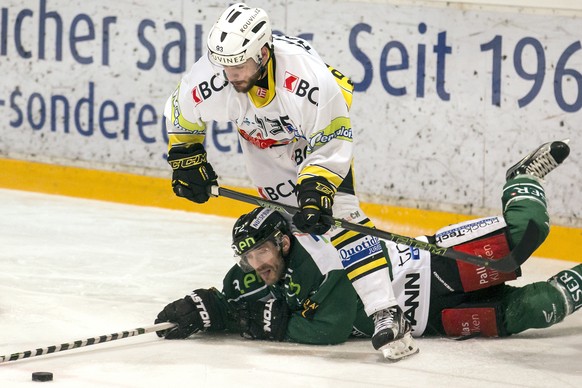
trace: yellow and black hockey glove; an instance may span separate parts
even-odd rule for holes
[[[293,222],[298,229],[303,232],[319,235],[323,234],[330,229],[331,224],[323,222],[322,215],[332,217],[332,209],[335,192],[335,188],[323,177],[311,177],[303,180],[301,184],[297,185],[297,192],[298,204],[301,210],[293,216]]]
[[[197,203],[205,203],[209,198],[209,191],[210,187],[217,184],[217,176],[210,163],[207,162],[207,154],[202,144],[196,143],[196,144],[177,146],[170,148],[168,155],[168,162],[171,166],[173,170],[172,183],[173,190],[176,195],[190,200]]]

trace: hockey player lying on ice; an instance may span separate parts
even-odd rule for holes
[[[226,330],[239,332],[246,338],[314,344],[336,344],[346,341],[351,335],[370,336],[374,330],[374,322],[364,313],[363,306],[346,275],[335,249],[324,239],[303,233],[290,233],[287,222],[280,214],[269,209],[258,208],[238,219],[233,229],[233,248],[239,261],[225,276],[222,293],[215,288],[195,290],[185,297],[169,304],[157,315],[156,323],[169,321],[177,324],[177,328],[157,333],[167,339],[185,338],[197,332]],[[502,273],[430,254],[387,242],[395,292],[399,302],[413,326],[413,335],[486,336],[508,336],[532,328],[545,328],[559,322],[582,306],[582,263],[560,272],[548,280],[516,288],[504,283],[520,275],[520,271]],[[427,238],[439,244],[480,251],[488,255],[505,255],[520,239],[528,222],[533,220],[539,228],[538,246],[544,241],[549,231],[549,221],[541,179],[568,157],[569,149],[565,141],[544,144],[508,170],[502,196],[503,216],[490,217],[447,227]]]

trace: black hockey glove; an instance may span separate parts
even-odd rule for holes
[[[320,177],[312,177],[304,180],[297,187],[298,204],[301,210],[293,216],[293,222],[298,229],[303,232],[319,235],[323,234],[329,230],[332,225],[321,222],[321,215],[332,216],[333,199],[335,194],[335,190],[331,184],[324,178]]]
[[[287,327],[290,316],[290,312],[289,308],[284,300],[272,299],[266,302],[257,301],[249,302],[243,301],[236,304],[238,312],[240,332],[242,337],[250,339],[261,339],[273,341],[282,341],[285,337]]]
[[[217,185],[217,177],[210,163],[207,162],[207,154],[202,144],[198,143],[189,145],[172,147],[169,151],[167,159],[173,170],[172,183],[173,191],[177,196],[186,198],[197,203],[205,203],[209,198],[209,190],[210,186]]]
[[[217,304],[216,289],[213,288],[209,289],[198,289],[185,297],[168,304],[158,315],[154,323],[171,322],[179,325],[171,329],[155,332],[160,337],[164,337],[167,339],[184,339],[199,331],[216,331],[225,329],[225,324]]]

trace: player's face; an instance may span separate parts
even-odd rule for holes
[[[245,259],[249,264],[254,269],[267,285],[275,284],[283,275],[285,268],[285,264],[279,247],[272,241],[267,241],[256,248],[250,251],[245,254]]]
[[[248,59],[245,63],[235,66],[224,66],[224,71],[227,78],[238,93],[247,93],[257,82],[261,75],[258,64],[252,59]]]

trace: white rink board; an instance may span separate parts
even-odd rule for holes
[[[251,1],[269,11],[276,31],[308,38],[323,57],[357,83],[352,122],[356,136],[356,176],[363,198],[376,202],[470,213],[499,207],[498,191],[507,167],[544,141],[571,137],[572,155],[565,165],[553,173],[547,184],[553,218],[569,225],[582,226],[582,201],[577,182],[582,181],[582,141],[578,136],[582,119],[582,51],[579,32],[581,11],[547,8],[548,2],[530,2],[541,7],[528,9],[521,1],[518,8],[467,5],[413,1],[287,1]],[[166,147],[162,116],[164,102],[178,82],[180,76],[203,51],[209,27],[228,2],[208,1],[141,1],[139,7],[132,2],[47,0],[27,1],[4,0],[0,8],[0,72],[4,75],[0,90],[0,156],[155,175],[168,174],[164,155]],[[224,183],[237,182],[246,175],[232,124],[212,123],[207,142],[210,159]]]

